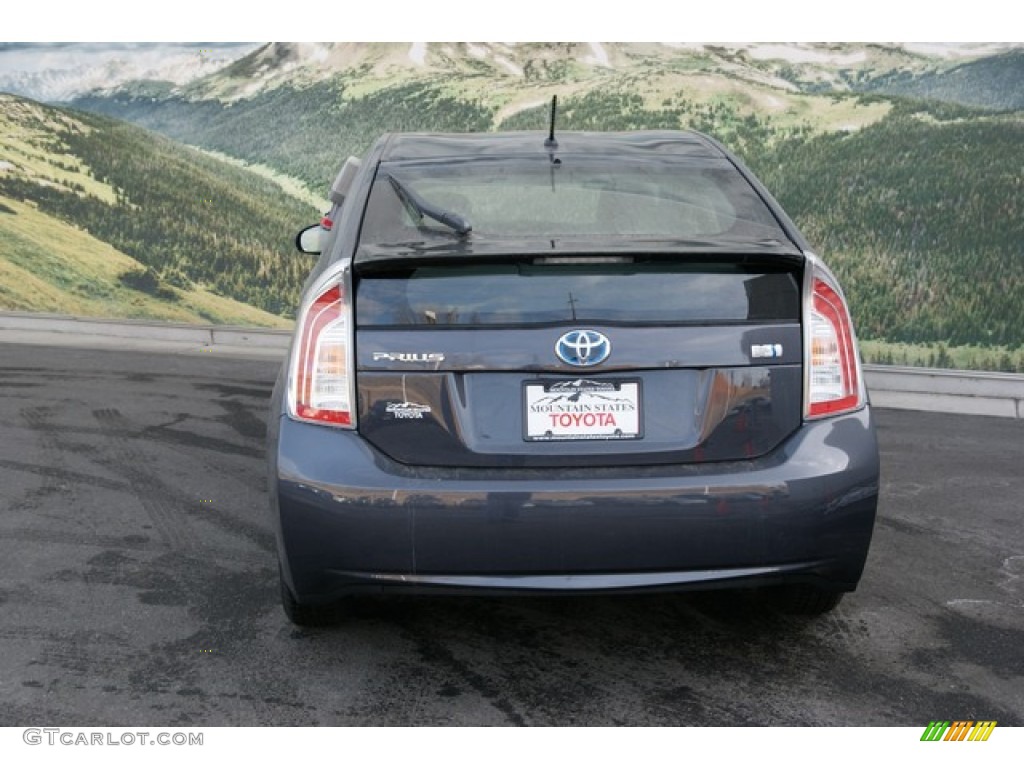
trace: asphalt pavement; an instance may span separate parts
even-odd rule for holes
[[[925,725],[931,720],[997,720],[1000,725],[1024,725],[1024,421],[891,410],[877,411],[883,459],[883,500],[862,586],[827,617],[807,621],[777,614],[749,594],[557,599],[398,599],[365,601],[335,628],[302,631],[289,624],[280,609],[264,459],[266,406],[279,363],[273,360],[1,344],[0,349],[0,725],[216,726],[221,725]]]

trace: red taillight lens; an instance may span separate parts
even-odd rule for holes
[[[809,334],[808,385],[807,417],[811,418],[837,414],[861,407],[863,402],[859,365],[850,316],[844,300],[835,286],[822,276],[815,274],[812,285],[812,302],[805,332]]]
[[[354,427],[352,407],[352,381],[349,357],[350,330],[348,309],[343,288],[339,285],[326,290],[310,305],[302,318],[290,397],[292,415],[302,420],[342,427]]]

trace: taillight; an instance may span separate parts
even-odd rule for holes
[[[808,392],[806,414],[808,418],[828,416],[855,410],[864,404],[864,391],[861,381],[860,365],[848,308],[837,286],[824,270],[814,266],[811,288],[811,300],[805,330],[808,336],[807,383]]]
[[[336,285],[324,291],[308,306],[301,321],[289,395],[290,414],[299,419],[316,423],[349,428],[354,427],[353,400],[353,385],[350,356],[350,319],[344,287]]]

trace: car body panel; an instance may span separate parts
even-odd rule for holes
[[[574,577],[604,574],[608,587],[654,588],[743,579],[746,569],[756,569],[760,580],[800,578],[826,581],[840,589],[852,589],[861,574],[873,525],[878,491],[878,453],[869,408],[844,417],[805,424],[773,452],[752,461],[600,468],[487,469],[411,467],[392,461],[355,434],[280,418],[273,431],[274,501],[288,513],[278,516],[279,551],[290,586],[306,598],[326,600],[345,593],[389,586],[502,588],[514,574],[556,578],[518,584],[523,588],[565,590],[597,588],[602,582]],[[642,582],[629,577],[631,573],[649,574]],[[474,577],[468,581],[443,577]]]

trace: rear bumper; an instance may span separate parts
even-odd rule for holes
[[[298,599],[307,603],[362,591],[545,593],[686,589],[812,581],[840,590],[852,590],[859,580],[870,542],[877,503],[879,470],[878,451],[869,407],[854,414],[803,425],[773,452],[756,460],[693,465],[583,469],[446,469],[401,466],[373,449],[355,433],[281,419],[271,427],[269,447],[271,499],[284,578]]]

